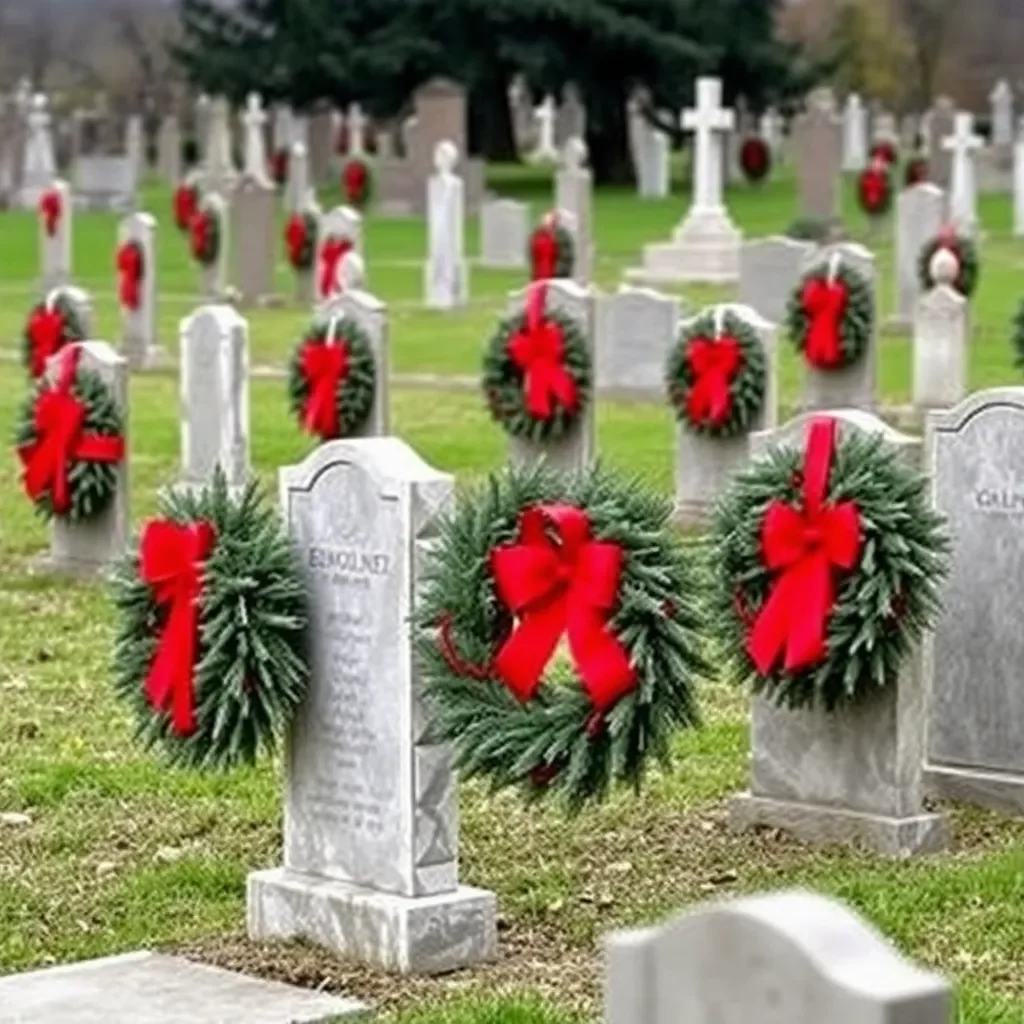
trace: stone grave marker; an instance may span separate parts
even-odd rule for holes
[[[261,96],[254,92],[248,95],[246,108],[240,119],[244,132],[244,156],[243,173],[252,182],[256,182],[268,188],[271,184],[267,171],[268,165],[266,149],[266,130],[267,116],[263,109]]]
[[[94,312],[90,294],[78,286],[66,285],[51,290],[46,293],[45,301],[50,308],[58,296],[62,296],[71,304],[87,338],[92,337],[94,330]]]
[[[127,119],[125,139],[125,158],[130,161],[134,169],[136,181],[143,181],[148,172],[148,162],[146,152],[145,135],[143,121],[140,115],[133,115]]]
[[[195,134],[198,150],[197,166],[204,169],[207,163],[210,119],[212,101],[209,95],[202,93],[196,99],[194,110],[194,120]]]
[[[271,144],[275,152],[282,150],[290,151],[294,141],[293,126],[293,113],[290,107],[284,104],[277,104],[273,109],[271,124]]]
[[[309,153],[311,178],[315,186],[328,183],[332,176],[332,164],[335,146],[334,111],[329,108],[320,108],[313,113],[309,122]]]
[[[586,139],[586,108],[583,104],[578,86],[571,82],[563,86],[561,102],[557,109],[554,127],[554,145],[559,152],[563,151],[569,140],[573,138]]]
[[[249,358],[248,323],[229,305],[204,305],[181,322],[180,344],[181,460],[181,482],[187,486],[202,486],[211,482],[217,465],[223,469],[229,488],[243,487],[250,476]]]
[[[158,173],[165,183],[176,186],[182,176],[182,145],[180,123],[177,115],[169,114],[161,119],[157,142],[158,156]]]
[[[816,894],[793,891],[708,904],[684,913],[658,927],[613,933],[606,939],[604,1024],[934,1024],[954,1024],[954,1000],[951,986],[944,979],[907,962],[869,926],[841,904]]]
[[[42,193],[52,186],[57,174],[50,112],[47,97],[40,92],[32,96],[31,105],[26,117],[27,131],[21,180],[20,205],[26,209],[35,209]]]
[[[435,153],[435,173],[428,182],[428,252],[424,270],[424,304],[429,309],[451,309],[465,305],[468,300],[468,269],[464,257],[464,227],[465,205],[463,182],[454,171],[460,154],[452,142],[440,142]]]
[[[558,160],[559,152],[555,145],[555,131],[556,105],[553,96],[547,95],[535,109],[534,113],[536,121],[538,142],[536,147],[529,157],[530,161],[536,163],[553,163]]]
[[[944,147],[944,141],[954,134],[956,109],[952,100],[944,95],[936,99],[928,118],[929,179],[948,194],[951,184],[952,160],[952,151]]]
[[[133,210],[136,204],[138,188],[137,166],[129,157],[124,155],[84,155],[79,157],[73,169],[73,183],[76,205],[89,209],[108,210],[124,212]]]
[[[325,302],[344,288],[340,273],[344,257],[350,252],[362,253],[362,218],[359,212],[348,206],[338,206],[329,211],[322,219],[313,271],[315,278],[316,303]]]
[[[969,333],[968,302],[953,286],[960,269],[956,256],[948,250],[939,248],[931,260],[930,272],[937,285],[918,300],[914,320],[913,351],[913,404],[919,410],[953,407],[965,397]]]
[[[766,373],[764,404],[749,433],[731,438],[706,437],[690,430],[680,421],[676,425],[675,482],[675,521],[685,527],[706,527],[711,509],[734,475],[745,467],[749,460],[753,432],[773,429],[776,423],[778,406],[777,341],[777,326],[764,318],[753,308],[736,304],[722,304],[712,309],[721,334],[728,334],[732,316],[746,322],[756,333],[765,351]],[[683,329],[694,322],[689,319],[678,326]]]
[[[956,113],[954,133],[943,141],[943,148],[952,153],[952,162],[949,201],[949,220],[960,232],[975,236],[978,229],[976,152],[983,147],[983,139],[974,133],[974,119],[971,113]]]
[[[294,301],[300,306],[307,307],[313,305],[316,299],[316,285],[315,276],[317,268],[317,250],[314,246],[312,265],[306,270],[293,270],[294,284]],[[324,214],[315,199],[312,195],[302,214],[313,218],[316,224],[316,236],[318,245],[323,232]]]
[[[991,143],[993,147],[1009,150],[1014,141],[1014,96],[1012,87],[1006,79],[1002,79],[996,85],[990,95],[991,113]]]
[[[759,120],[759,134],[768,146],[774,159],[781,163],[784,156],[784,147],[785,123],[783,118],[776,108],[770,107],[764,111]]]
[[[267,305],[273,303],[276,244],[276,193],[272,184],[243,173],[231,197],[231,244],[233,284],[242,305]]]
[[[122,219],[118,227],[117,239],[119,253],[122,246],[134,244],[139,247],[142,257],[142,274],[138,289],[138,307],[133,309],[123,302],[119,303],[122,323],[121,350],[131,369],[138,369],[158,363],[162,353],[157,338],[157,258],[156,239],[157,221],[149,213],[133,213]]]
[[[561,166],[555,177],[555,208],[566,212],[570,215],[575,247],[573,278],[579,285],[585,285],[590,281],[593,261],[592,226],[592,173],[585,165],[587,158],[587,146],[581,137],[570,137],[563,146]]]
[[[236,183],[237,177],[232,150],[231,119],[230,105],[225,97],[218,97],[210,101],[203,169],[204,190],[216,192],[222,195],[229,195]]]
[[[493,893],[458,885],[457,785],[447,747],[432,742],[420,696],[411,622],[422,565],[437,535],[440,518],[454,502],[454,478],[430,467],[398,437],[330,441],[317,447],[301,464],[280,470],[281,508],[307,578],[310,596],[312,672],[310,691],[292,727],[286,763],[284,867],[249,875],[247,930],[254,940],[305,938],[353,958],[401,972],[443,973],[496,955],[496,902]]]
[[[1014,236],[1019,237],[1024,237],[1024,117],[1022,117],[1018,128],[1018,135],[1013,152],[1013,174]]]
[[[764,318],[777,325],[784,324],[789,298],[817,250],[813,243],[782,236],[773,236],[744,242],[741,250],[738,301],[756,310]]]
[[[898,679],[873,699],[838,713],[829,713],[820,708],[793,710],[778,707],[765,697],[752,697],[750,791],[731,800],[730,813],[734,827],[747,828],[761,825],[784,829],[813,844],[857,842],[887,855],[902,857],[944,849],[948,833],[944,816],[925,811],[922,766],[926,704],[919,652],[915,652],[903,662]],[[921,460],[921,440],[902,435],[868,412],[846,409],[833,412],[842,435],[853,431],[883,435],[894,456],[918,468]],[[753,435],[751,457],[760,458],[778,444],[803,449],[810,424],[821,414],[805,413],[778,429]]]
[[[867,135],[867,113],[858,94],[852,92],[847,98],[843,111],[843,150],[842,169],[847,172],[859,172],[865,169],[868,158]]]
[[[634,115],[635,121],[635,158],[637,166],[637,176],[638,194],[641,198],[666,198],[670,191],[670,143],[667,135],[659,130],[644,117],[638,110]]]
[[[681,317],[681,301],[650,289],[622,286],[616,294],[599,294],[596,299],[595,318],[595,380],[598,392],[662,403],[665,397],[665,368]]]
[[[918,261],[923,247],[938,234],[944,222],[945,195],[939,187],[929,182],[923,182],[900,191],[896,198],[895,237],[896,311],[893,322],[900,327],[908,327],[912,321],[920,291]]]
[[[201,266],[201,294],[205,302],[211,303],[221,301],[226,292],[227,276],[227,262],[229,247],[229,237],[230,225],[225,201],[219,193],[207,193],[202,200],[202,207],[213,212],[218,219],[220,227],[220,242],[216,260],[209,266]]]
[[[495,199],[482,202],[480,214],[480,266],[493,268],[524,269],[528,266],[527,252],[530,232],[530,210],[526,203],[510,199]]]
[[[345,120],[348,141],[347,154],[354,157],[366,155],[367,150],[366,143],[366,134],[367,120],[359,103],[351,103],[348,108]]]
[[[71,191],[66,181],[57,178],[52,184],[50,189],[58,202],[58,213],[52,224],[54,233],[50,233],[46,211],[37,208],[41,262],[41,284],[44,291],[70,283],[72,275],[72,243],[74,212]]]
[[[842,161],[841,127],[835,115],[832,92],[826,88],[814,91],[808,99],[807,109],[796,118],[793,127],[793,139],[795,147],[800,217],[836,226],[840,217],[840,172]]]
[[[285,189],[285,206],[288,213],[300,213],[315,196],[315,190],[311,189],[309,182],[308,155],[305,144],[301,142],[294,142],[290,148]]]

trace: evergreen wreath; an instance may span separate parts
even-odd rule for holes
[[[710,612],[720,636],[730,673],[783,708],[819,707],[831,712],[858,703],[894,683],[901,663],[939,616],[941,584],[948,569],[949,544],[941,517],[930,508],[926,478],[895,457],[882,436],[851,433],[836,442],[837,421],[821,416],[812,422],[805,451],[780,446],[737,476],[715,510],[709,555],[714,582]]]
[[[368,335],[352,317],[342,316],[313,322],[295,349],[289,364],[288,389],[290,408],[305,431],[323,440],[350,437],[365,424],[372,410],[376,391],[376,368],[373,350]]]
[[[119,302],[122,308],[132,311],[138,310],[142,297],[141,286],[146,274],[145,256],[142,244],[129,239],[118,247],[115,258],[115,265],[118,275],[118,292]]]
[[[884,159],[876,158],[858,177],[857,197],[860,208],[866,215],[873,218],[885,216],[891,208],[893,197],[893,187],[890,166]]]
[[[298,273],[308,272],[313,266],[319,234],[319,218],[309,211],[291,215],[286,223],[285,238],[286,251],[290,266]]]
[[[200,197],[198,188],[193,184],[186,182],[178,186],[174,194],[173,206],[175,223],[179,231],[184,233],[189,231],[192,220],[199,207]]]
[[[192,217],[189,227],[190,252],[194,260],[202,266],[209,267],[216,263],[220,252],[221,236],[220,212],[209,203],[202,203]]]
[[[807,271],[790,297],[787,314],[788,333],[808,364],[820,370],[839,370],[852,365],[864,356],[874,329],[874,307],[871,285],[859,271],[836,255]]]
[[[66,291],[58,289],[50,293],[45,301],[36,303],[31,309],[23,332],[22,361],[33,379],[38,379],[44,374],[48,359],[69,344],[85,340],[85,329],[76,304]]]
[[[748,181],[752,183],[759,183],[765,179],[771,171],[772,159],[770,148],[762,138],[755,136],[745,139],[741,146],[739,157],[741,170]]]
[[[907,188],[911,187],[917,184],[923,183],[929,181],[929,164],[927,158],[922,155],[916,155],[906,162],[904,173],[904,183]]]
[[[47,521],[56,517],[72,522],[86,522],[98,516],[108,508],[116,493],[119,464],[123,461],[125,448],[123,418],[114,396],[99,374],[79,368],[80,349],[70,348],[64,351],[56,379],[41,378],[23,406],[16,431],[16,450],[22,466],[22,486],[40,516]]]
[[[351,156],[346,161],[342,169],[341,180],[343,193],[346,199],[347,204],[359,210],[363,209],[370,204],[373,193],[373,174],[370,164],[360,156]]]
[[[417,645],[432,726],[440,740],[451,743],[458,768],[467,776],[483,776],[497,789],[520,786],[528,798],[557,795],[574,811],[604,798],[615,782],[639,789],[650,758],[666,764],[674,732],[700,725],[696,686],[710,674],[702,653],[704,623],[690,554],[672,527],[672,504],[632,481],[619,481],[599,465],[572,476],[559,475],[543,464],[493,474],[488,483],[464,498],[443,528],[427,569],[416,615]],[[565,633],[568,648],[558,650]]]
[[[929,292],[936,284],[931,275],[931,260],[939,248],[945,248],[951,251],[958,260],[959,272],[953,285],[957,291],[965,297],[970,298],[977,288],[980,271],[979,253],[976,244],[969,236],[960,234],[950,227],[945,227],[936,236],[924,245],[918,258],[918,277],[922,289]]]
[[[550,211],[530,235],[528,253],[532,281],[548,280],[554,278],[568,278],[572,276],[575,260],[575,246],[573,236],[559,216],[557,211]]]
[[[545,282],[537,282],[529,287],[524,311],[502,319],[486,347],[483,364],[482,385],[491,417],[510,435],[538,443],[556,440],[564,436],[573,428],[590,398],[592,375],[591,360],[580,323],[559,310],[546,308],[547,286]]]
[[[264,501],[255,482],[233,497],[219,468],[211,485],[201,490],[171,489],[160,496],[160,517],[144,525],[137,548],[117,565],[112,581],[113,599],[120,618],[113,657],[115,693],[133,710],[138,736],[147,748],[162,747],[173,765],[219,771],[253,763],[261,753],[274,753],[308,688],[309,666],[306,645],[307,614],[305,589],[296,555],[276,514]]]
[[[767,364],[763,345],[755,330],[741,317],[721,307],[715,307],[694,320],[680,326],[678,337],[669,355],[666,377],[669,401],[679,421],[693,432],[713,437],[730,438],[749,431],[765,403]]]

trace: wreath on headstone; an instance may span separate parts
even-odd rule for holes
[[[528,797],[559,796],[574,810],[604,798],[615,782],[640,787],[649,759],[666,762],[673,733],[700,724],[695,687],[709,672],[702,653],[703,618],[691,556],[673,528],[671,503],[596,466],[568,478],[543,465],[493,475],[487,485],[463,498],[444,527],[427,567],[416,614],[417,646],[433,732],[452,746],[459,771],[487,779],[495,789],[520,786]]]
[[[351,156],[344,163],[341,175],[342,190],[347,204],[360,211],[370,204],[373,193],[373,173],[369,162],[360,156]]]
[[[271,175],[273,180],[278,186],[282,186],[286,183],[288,176],[290,155],[287,148],[282,147],[275,150],[272,155],[271,162]]]
[[[487,345],[483,362],[482,385],[490,415],[509,435],[538,443],[553,441],[565,436],[575,425],[590,399],[592,376],[592,366],[582,327],[576,319],[558,310],[546,308],[547,284],[538,281],[528,289],[524,311],[502,319]]]
[[[221,237],[221,223],[219,211],[210,203],[202,203],[192,217],[189,227],[190,252],[194,260],[202,266],[209,267],[216,263],[220,252]]]
[[[914,155],[906,164],[904,171],[904,183],[907,188],[929,181],[929,164],[927,158],[922,155]]]
[[[857,194],[859,207],[868,217],[877,218],[887,215],[891,207],[893,196],[893,186],[890,166],[884,159],[876,158],[859,174]]]
[[[772,162],[771,150],[765,141],[756,135],[743,140],[740,150],[739,159],[742,172],[748,181],[752,183],[760,183],[770,174]]]
[[[173,200],[174,218],[178,230],[184,233],[189,231],[193,219],[199,207],[200,201],[199,189],[193,184],[186,182],[179,185],[175,191]]]
[[[946,226],[932,239],[924,245],[918,259],[918,276],[921,287],[924,291],[930,291],[935,285],[931,272],[931,261],[937,250],[941,248],[948,249],[956,257],[960,270],[953,285],[958,292],[968,299],[972,296],[977,287],[980,268],[978,251],[975,243],[969,236],[958,233],[953,227]]]
[[[160,515],[143,526],[136,549],[119,563],[113,576],[113,599],[120,618],[113,658],[116,695],[133,710],[139,738],[148,747],[161,747],[174,765],[219,771],[254,762],[261,753],[274,753],[307,690],[310,676],[306,644],[307,613],[305,589],[295,552],[274,511],[265,504],[255,482],[235,497],[219,468],[211,485],[201,490],[172,488],[162,493]]]
[[[852,432],[837,439],[837,421],[824,415],[811,421],[805,451],[780,446],[737,476],[714,512],[709,562],[714,578],[710,613],[720,637],[728,674],[782,707],[837,710],[861,703],[895,682],[900,665],[939,616],[941,584],[948,569],[949,542],[940,516],[929,507],[927,478],[896,457],[882,435]]]
[[[119,246],[115,258],[115,264],[118,275],[118,291],[120,306],[130,311],[137,311],[141,303],[141,286],[146,272],[144,251],[142,245],[135,241],[126,241]]]
[[[60,289],[54,289],[43,302],[36,303],[30,311],[23,333],[22,361],[33,379],[38,379],[44,374],[48,360],[68,344],[85,340],[85,328],[75,302],[66,292]]]
[[[55,237],[63,212],[63,201],[61,193],[57,188],[48,188],[41,194],[39,201],[39,212],[45,232],[48,237]]]
[[[871,284],[858,270],[835,253],[826,261],[807,271],[790,297],[787,313],[788,332],[807,363],[818,370],[840,370],[852,365],[862,358],[868,347],[874,330],[874,305]]]
[[[741,317],[720,305],[691,321],[682,324],[669,356],[666,376],[669,401],[679,421],[693,432],[713,437],[730,438],[749,431],[764,405],[766,394],[767,364],[763,345],[754,328]]]
[[[56,376],[51,380],[42,377],[23,406],[16,432],[16,451],[22,466],[22,487],[38,512],[46,520],[58,517],[73,522],[85,522],[98,516],[108,508],[116,492],[119,466],[125,455],[123,419],[114,395],[98,373],[79,368],[81,348],[73,347],[64,350]]]
[[[319,221],[317,216],[308,211],[291,215],[287,222],[285,232],[285,243],[288,261],[293,270],[299,273],[308,272],[313,266],[318,239]]]
[[[568,278],[572,276],[575,259],[575,246],[573,236],[562,220],[556,209],[546,214],[530,236],[528,250],[532,281],[548,280],[554,278]]]
[[[896,143],[890,139],[881,139],[873,143],[870,150],[869,158],[870,162],[881,160],[889,167],[895,166],[898,161],[899,155]]]
[[[327,299],[340,290],[339,279],[339,272],[342,261],[347,254],[355,249],[351,239],[338,235],[331,234],[324,239],[319,249],[316,289],[319,298]]]
[[[323,440],[350,437],[366,423],[372,411],[377,384],[375,359],[370,339],[361,326],[350,316],[336,316],[313,321],[295,350],[289,364],[288,387],[290,407],[305,432]]]

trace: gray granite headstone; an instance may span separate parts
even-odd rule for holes
[[[319,109],[312,114],[309,123],[309,153],[311,178],[315,186],[328,183],[332,174],[332,163],[334,156],[334,111],[330,109]]]
[[[191,486],[200,486],[211,482],[217,465],[223,470],[229,487],[242,487],[249,477],[250,463],[248,324],[232,307],[225,305],[202,306],[181,324],[180,351],[181,366],[180,373],[182,483]]]
[[[792,132],[796,152],[799,205],[799,216],[831,224],[838,221],[840,213],[840,176],[842,157],[842,124],[835,115],[834,100],[829,89],[818,90],[809,97],[807,110],[795,119]]]
[[[784,323],[789,298],[816,251],[814,243],[778,236],[774,236],[743,243],[740,252],[740,269],[738,301],[751,307],[768,320],[778,325]]]
[[[943,978],[906,962],[879,934],[841,904],[815,894],[793,891],[709,904],[687,912],[659,927],[610,934],[606,942],[604,1024],[954,1024],[953,989]]]
[[[448,747],[432,742],[421,703],[411,624],[421,567],[436,539],[440,516],[449,511],[455,495],[453,477],[433,469],[397,437],[331,441],[316,448],[302,464],[280,470],[281,507],[306,576],[310,596],[312,675],[310,691],[294,723],[288,749],[283,868],[255,873],[248,880],[248,932],[255,939],[304,937],[349,956],[403,972],[440,973],[493,957],[496,944],[495,895],[458,885],[456,787]]]
[[[142,278],[140,284],[140,301],[137,310],[121,306],[122,328],[122,351],[132,369],[140,368],[151,365],[159,360],[161,352],[157,339],[157,295],[156,276],[157,272],[156,237],[157,221],[149,213],[134,213],[121,220],[118,229],[118,246],[133,243],[142,250]]]
[[[41,260],[41,283],[43,291],[69,284],[72,277],[72,233],[74,214],[71,191],[67,181],[56,179],[50,188],[60,197],[60,214],[54,226],[55,230],[52,236],[47,232],[45,219],[40,212],[38,216]]]
[[[569,138],[562,149],[561,166],[555,177],[555,208],[570,213],[575,249],[573,278],[578,284],[585,285],[590,281],[593,261],[592,232],[592,172],[584,166],[587,159],[587,149],[582,137]]]
[[[169,184],[173,187],[177,185],[182,175],[182,149],[180,123],[177,115],[169,114],[162,118],[158,134],[157,150],[158,170],[165,183]]]
[[[579,88],[571,81],[562,88],[562,99],[557,110],[554,126],[556,148],[561,151],[570,138],[586,138],[587,110],[581,99]]]
[[[315,189],[311,190],[309,180],[308,154],[305,144],[299,140],[291,144],[289,151],[285,189],[285,207],[289,213],[301,212],[315,195]]]
[[[966,389],[969,332],[968,301],[952,286],[959,272],[959,262],[949,250],[939,249],[932,260],[931,273],[937,285],[918,300],[914,321],[912,389],[914,407],[920,410],[953,407],[965,397]]]
[[[956,106],[950,98],[943,96],[937,98],[931,110],[928,119],[929,179],[947,193],[951,185],[952,164],[952,151],[944,148],[943,141],[954,134]]]
[[[106,209],[126,211],[134,207],[138,188],[138,166],[128,155],[102,155],[95,154],[80,156],[73,169],[73,183],[76,202],[88,209]]]
[[[269,304],[273,297],[276,244],[276,193],[273,186],[247,174],[242,174],[231,197],[231,249],[233,268],[233,284],[242,305]]]
[[[480,209],[480,266],[495,268],[525,269],[527,265],[527,252],[530,229],[528,204],[510,199],[484,200]]]
[[[778,707],[767,698],[756,696],[752,699],[750,791],[731,800],[730,810],[733,827],[746,828],[761,825],[785,829],[814,844],[859,843],[890,856],[909,856],[943,849],[948,839],[945,817],[924,810],[923,767],[925,695],[919,651],[907,657],[896,680],[871,700],[833,714],[820,708],[793,710]],[[871,414],[857,410],[833,410],[841,435],[853,431],[883,435],[894,456],[919,469],[921,441],[897,432]],[[756,460],[778,445],[804,449],[809,426],[819,414],[805,413],[778,429],[753,436],[751,456]]]
[[[929,182],[923,182],[900,191],[896,199],[895,236],[895,260],[897,309],[895,319],[903,328],[910,325],[920,292],[918,262],[923,247],[940,232],[945,214],[946,197],[941,188]]]
[[[1017,587],[1024,574],[1024,388],[1000,388],[974,393],[952,409],[928,414],[926,437],[935,508],[946,517],[953,542],[952,571],[944,590],[944,613],[925,649],[929,684],[927,771],[929,789],[944,795],[1024,814],[1024,751],[1019,727],[1024,718],[1024,692],[1020,680],[1020,667],[1024,662],[1024,640]]]

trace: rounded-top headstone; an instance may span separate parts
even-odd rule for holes
[[[434,162],[436,170],[443,174],[449,174],[453,172],[459,157],[458,147],[449,140],[443,140],[436,145],[434,153]]]
[[[566,167],[576,169],[582,168],[588,159],[588,151],[586,143],[581,137],[572,137],[566,141],[564,149],[564,159]]]
[[[939,285],[951,286],[956,280],[960,269],[959,262],[955,254],[949,248],[941,247],[932,256],[929,267],[930,274],[933,280]]]
[[[337,272],[338,283],[343,291],[358,289],[363,289],[365,282],[365,262],[360,254],[353,250],[346,253],[340,261]]]

